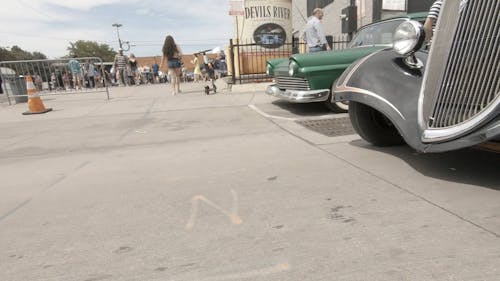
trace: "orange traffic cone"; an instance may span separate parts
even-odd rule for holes
[[[29,110],[23,113],[23,115],[40,114],[48,112],[52,110],[52,108],[45,108],[45,107],[41,99],[33,82],[33,80],[31,76],[26,76],[26,80],[28,99],[28,104]]]

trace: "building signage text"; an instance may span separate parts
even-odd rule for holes
[[[291,12],[289,8],[274,6],[252,6],[250,7],[245,7],[245,17],[246,19],[269,18],[277,18],[289,20],[291,17]]]

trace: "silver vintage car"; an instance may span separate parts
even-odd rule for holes
[[[417,150],[424,152],[443,152],[486,143],[492,148],[499,149],[500,139],[500,1],[482,0],[445,1],[442,7],[433,41],[429,51],[422,49],[425,34],[421,24],[414,21],[402,23],[395,32],[393,48],[382,50],[365,57],[352,64],[337,81],[334,90],[333,101],[349,101],[350,106],[349,113],[353,127],[362,138],[376,146],[386,146],[406,143]]]

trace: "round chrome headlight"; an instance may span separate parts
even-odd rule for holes
[[[423,43],[425,38],[425,34],[423,29],[423,25],[418,22],[414,21],[407,21],[400,24],[396,29],[394,33],[393,45],[393,49],[399,54],[404,56],[408,56],[416,51],[421,47]]]
[[[268,76],[272,75],[272,66],[268,63],[267,62],[266,71],[266,75],[268,75]]]
[[[289,76],[293,76],[296,72],[298,67],[296,62],[292,60],[291,62],[290,60],[289,67]]]

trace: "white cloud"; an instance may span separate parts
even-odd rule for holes
[[[78,0],[43,0],[40,2],[44,2],[44,4],[49,4],[64,7],[69,9],[82,10],[88,10],[105,5],[118,4],[124,5],[124,4],[140,2],[136,0],[84,0],[86,1]]]
[[[8,27],[9,29],[23,23],[38,22],[45,22],[60,21],[66,19],[68,19],[67,15],[59,14],[54,13],[51,9],[45,9],[41,3],[34,1],[30,2],[16,1],[9,1],[5,2],[2,2],[2,8],[0,11],[0,15],[2,22],[5,21],[10,23],[8,26],[2,25],[2,29]]]
[[[140,16],[152,16],[153,14],[153,13],[150,9],[146,8],[141,8],[136,10],[136,14]]]
[[[166,34],[170,34],[174,36],[185,52],[195,51],[202,48],[211,48],[223,45],[232,37],[233,27],[233,19],[227,15],[228,11],[227,0],[198,0],[194,1],[164,0],[95,0],[81,1],[59,0],[14,0],[3,2],[0,11],[0,47],[16,45],[28,51],[39,51],[50,57],[59,57],[67,54],[68,42],[73,42],[77,40],[88,40],[109,44],[114,50],[118,48],[116,29],[110,26],[116,22],[124,25],[119,30],[122,41],[129,41],[137,46],[132,47],[136,55],[159,55]]]

